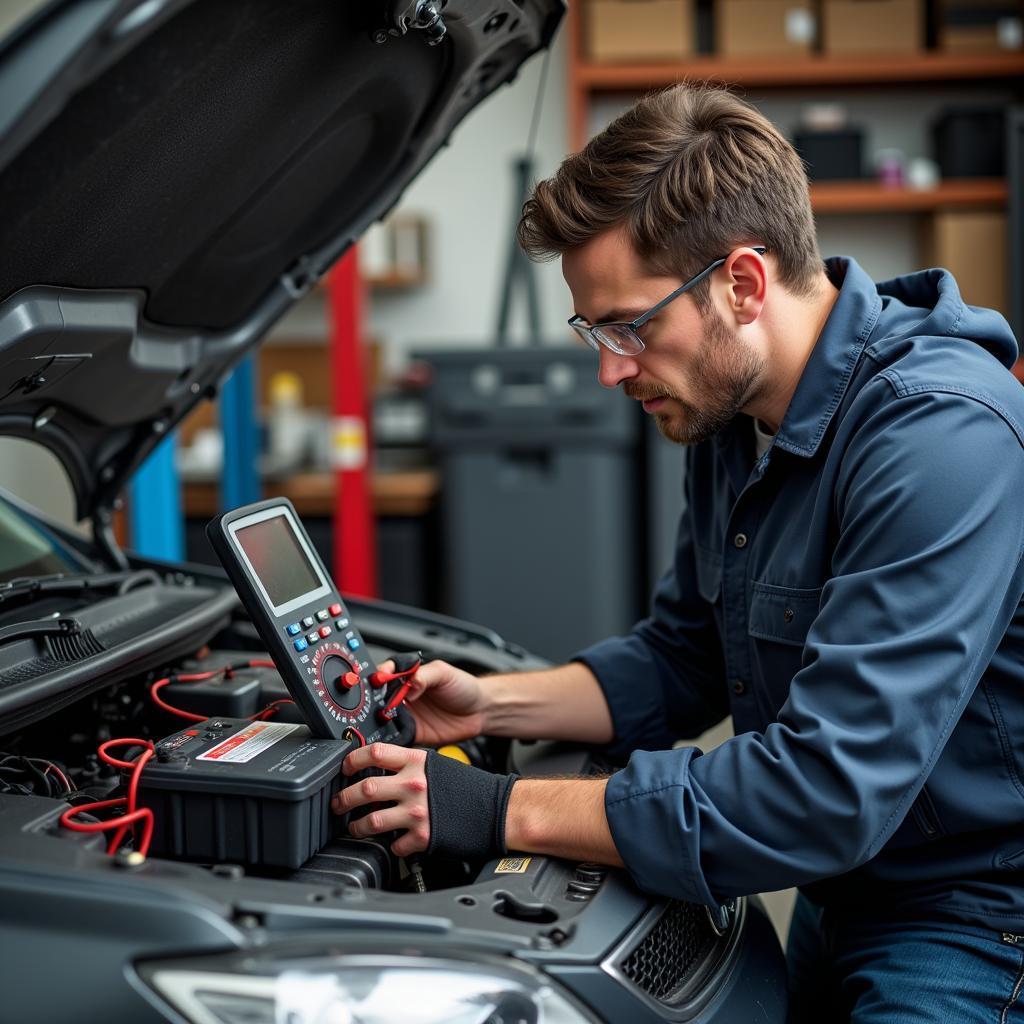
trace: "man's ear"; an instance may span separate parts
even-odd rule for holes
[[[733,251],[724,265],[722,278],[725,285],[725,301],[737,324],[744,325],[752,323],[759,317],[766,298],[768,275],[765,258],[750,248],[742,248]]]

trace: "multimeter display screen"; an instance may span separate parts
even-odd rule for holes
[[[284,515],[276,515],[237,530],[234,535],[274,606],[279,607],[305,594],[320,588],[323,583],[301,546],[290,524]]]

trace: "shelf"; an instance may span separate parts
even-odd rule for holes
[[[880,86],[904,83],[926,83],[973,80],[1019,80],[1024,78],[1024,53],[964,54],[937,52],[893,56],[843,56],[811,55],[803,58],[739,60],[700,56],[684,62],[669,64],[621,65],[580,62],[573,72],[575,85],[593,92],[634,91],[667,86],[684,79],[704,79],[752,88],[807,88],[853,86]]]
[[[424,515],[433,507],[439,488],[439,477],[434,469],[397,472],[376,472],[370,478],[374,515],[407,517]],[[283,496],[288,498],[302,515],[313,517],[332,517],[335,513],[336,475],[330,472],[301,472],[285,477],[263,481],[264,496]],[[219,482],[185,481],[183,488],[183,501],[185,516],[195,518],[208,518],[219,511]]]
[[[848,213],[875,213],[924,212],[949,208],[1001,207],[1006,204],[1008,192],[1005,180],[996,178],[958,179],[945,181],[933,189],[915,190],[903,187],[888,187],[874,181],[833,181],[811,184],[812,204],[815,214]]]
[[[373,274],[365,275],[363,279],[369,288],[382,291],[391,290],[396,291],[409,290],[425,286],[427,282],[426,274],[392,272],[387,274]]]

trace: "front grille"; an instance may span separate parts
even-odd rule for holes
[[[716,943],[716,936],[711,927],[704,907],[681,901],[673,901],[667,907],[655,925],[632,951],[621,961],[619,968],[624,976],[654,1000],[670,1004],[706,962]]]

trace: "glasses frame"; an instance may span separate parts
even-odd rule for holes
[[[578,313],[568,319],[568,324],[594,351],[599,351],[602,346],[619,355],[637,355],[645,350],[645,345],[637,331],[668,304],[700,283],[729,259],[730,254],[713,261],[635,320],[629,322],[619,321],[610,321],[589,325]],[[627,349],[597,332],[609,327],[625,328],[631,333],[635,344],[635,348]],[[766,253],[767,247],[758,245],[748,247],[763,257]]]

